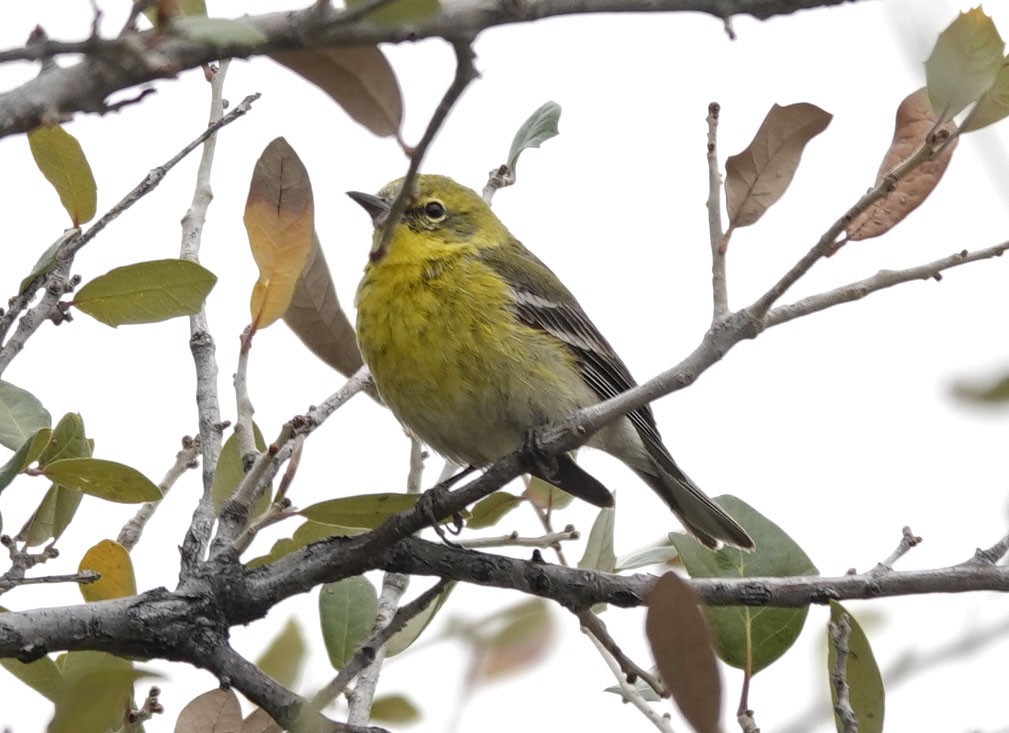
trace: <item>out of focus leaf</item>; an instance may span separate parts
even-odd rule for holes
[[[526,488],[522,495],[536,507],[546,510],[558,510],[566,508],[573,499],[571,495],[537,477],[530,477]]]
[[[471,512],[471,516],[467,523],[467,527],[471,529],[482,529],[493,526],[508,513],[523,502],[522,498],[503,491],[496,491],[475,504]]]
[[[257,708],[248,716],[243,721],[238,733],[283,733],[283,729],[279,726],[267,712],[261,708]]]
[[[69,458],[55,461],[45,466],[41,473],[60,485],[110,501],[122,503],[136,503],[160,500],[162,494],[158,487],[137,470],[123,464],[101,459],[87,458]]]
[[[406,650],[423,632],[428,626],[433,618],[444,605],[455,586],[454,582],[448,584],[435,600],[419,613],[408,620],[404,626],[390,638],[387,644],[387,656],[393,656]]]
[[[357,343],[355,331],[339,302],[330,272],[317,236],[313,233],[313,242],[303,270],[297,280],[290,303],[282,319],[301,341],[317,356],[344,376],[350,377],[362,366],[363,362]]]
[[[938,155],[915,168],[897,182],[896,186],[848,224],[846,228],[848,239],[858,241],[881,235],[901,221],[929,196],[946,170],[958,140],[954,139]],[[923,87],[902,100],[897,111],[893,139],[878,172],[876,185],[882,183],[886,175],[900,163],[908,158],[922,145],[938,119],[929,102],[927,92]],[[955,125],[947,122],[943,127],[951,134],[955,129]]]
[[[670,571],[658,578],[648,593],[645,631],[663,681],[685,718],[698,733],[718,733],[721,708],[721,685],[710,634],[699,606],[700,600],[689,584]]]
[[[521,153],[528,148],[537,148],[545,141],[559,134],[558,125],[561,109],[560,105],[552,101],[548,101],[540,107],[524,122],[515,135],[508,155],[507,164],[514,171]]]
[[[371,718],[376,721],[386,723],[392,723],[400,725],[407,725],[417,722],[421,717],[420,710],[415,703],[403,694],[392,694],[375,697],[371,711]]]
[[[679,555],[675,547],[668,543],[646,548],[634,552],[619,560],[614,571],[619,572],[655,565],[666,564]]]
[[[232,51],[237,48],[252,48],[268,40],[261,30],[249,22],[239,19],[213,18],[202,16],[189,16],[173,19],[171,26],[172,32],[198,43],[220,49],[227,48]]]
[[[839,603],[831,600],[831,622],[839,623],[842,616],[847,616],[850,632],[848,643],[849,654],[844,672],[849,689],[849,702],[857,720],[859,733],[882,733],[885,708],[885,690],[882,677],[867,637],[856,619]],[[837,665],[837,649],[828,636],[828,676],[833,673]],[[830,684],[832,703],[837,704],[836,686]],[[835,719],[838,731],[842,731],[842,725],[835,712]]]
[[[670,539],[679,552],[685,568],[692,577],[734,578],[815,575],[818,571],[800,547],[779,527],[737,497],[725,495],[715,501],[741,524],[756,544],[756,550],[747,553],[728,546],[713,552],[692,537],[678,533],[671,534]],[[785,653],[801,632],[808,612],[807,608],[737,607],[710,607],[705,610],[718,656],[733,667],[750,669],[754,675]]]
[[[361,534],[367,530],[360,528],[354,528],[309,521],[305,521],[293,534],[292,538],[284,538],[275,542],[268,554],[250,560],[246,567],[253,568],[267,564],[310,544],[334,536],[350,536]]]
[[[192,700],[181,710],[175,725],[175,733],[236,733],[241,728],[243,723],[240,703],[236,695],[232,690],[214,689],[198,696]]]
[[[267,327],[283,315],[292,299],[298,279],[305,267],[314,239],[314,201],[308,173],[300,159],[284,138],[278,137],[267,145],[256,164],[252,177],[244,215],[244,221],[251,249],[260,272],[252,293],[251,304],[252,323],[259,329]]]
[[[26,685],[51,701],[57,700],[62,690],[63,682],[61,672],[51,657],[44,656],[28,664],[12,658],[0,658],[0,666]],[[0,613],[6,613],[8,609],[0,607]]]
[[[169,20],[181,16],[207,16],[205,0],[158,0],[143,10],[144,14],[155,28],[160,27]]]
[[[133,694],[133,683],[139,679],[158,676],[149,671],[133,667],[132,663],[104,652],[78,651],[65,654],[61,667],[64,684],[55,706],[55,713],[47,729],[47,733],[78,733],[117,730],[122,726],[124,713],[129,707]]]
[[[30,272],[21,282],[19,286],[18,293],[23,294],[30,284],[36,277],[49,270],[55,263],[58,254],[62,246],[71,239],[79,235],[81,231],[79,227],[74,227],[67,230],[42,253]]]
[[[299,624],[296,619],[290,618],[282,630],[272,641],[256,661],[256,665],[264,672],[280,684],[289,689],[293,689],[301,674],[304,665],[307,648],[305,639]]]
[[[356,121],[380,137],[398,136],[403,121],[403,98],[397,79],[389,62],[377,46],[351,46],[339,48],[287,51],[271,54],[271,58],[295,72],[324,91]]]
[[[227,499],[231,497],[244,477],[245,473],[237,435],[233,432],[227,439],[221,449],[211,487],[211,492],[214,504],[215,514],[219,514],[222,507]],[[262,515],[269,507],[271,502],[271,491],[265,491],[251,511],[251,517]],[[253,423],[254,443],[258,451],[266,451],[266,446],[265,440],[257,424]]]
[[[41,428],[51,427],[51,416],[38,399],[29,392],[8,382],[0,380],[0,445],[12,450],[18,450],[34,434]]]
[[[369,13],[364,17],[378,25],[392,26],[412,24],[434,15],[440,10],[440,0],[394,0]],[[367,0],[346,0],[347,7],[352,8],[362,4]]]
[[[96,213],[97,199],[97,188],[90,166],[78,141],[58,125],[36,127],[28,133],[28,142],[37,166],[59,195],[62,205],[69,215],[73,226],[78,227],[92,219]]]
[[[86,603],[135,595],[137,591],[134,571],[129,553],[124,546],[114,541],[106,539],[99,542],[87,551],[81,561],[78,568],[79,573],[90,570],[100,573],[100,580],[86,584],[77,584]]]
[[[198,313],[217,279],[215,275],[196,263],[179,259],[167,259],[133,264],[116,268],[84,285],[74,296],[73,304],[77,309],[110,326],[153,323],[176,317]]]
[[[498,627],[494,632],[482,635],[474,651],[474,663],[469,676],[475,682],[487,682],[526,669],[543,658],[555,636],[554,623],[548,606],[542,599],[533,598],[506,609],[485,626],[492,625]]]
[[[1003,63],[1004,43],[991,19],[979,6],[959,15],[939,36],[925,66],[928,95],[932,106],[944,121],[948,121],[970,104],[980,99],[995,83]]]
[[[337,582],[324,584],[320,589],[319,604],[320,620],[324,642],[332,666],[339,671],[351,658],[359,645],[367,638],[374,624],[377,611],[377,594],[373,585],[364,576],[353,576]]]
[[[984,94],[980,99],[976,107],[965,121],[961,128],[961,132],[969,132],[983,128],[1009,116],[1009,57],[1003,63],[995,82]]]
[[[970,403],[989,406],[1002,406],[1009,403],[1009,373],[994,379],[981,381],[971,380],[958,380],[952,387],[952,394],[960,400]]]
[[[591,528],[584,553],[578,564],[578,568],[596,570],[604,572],[613,572],[616,564],[613,541],[615,510],[611,508],[601,508]]]
[[[725,187],[730,229],[754,224],[784,193],[793,179],[806,144],[825,129],[833,116],[810,103],[798,103],[783,107],[775,104],[768,113],[751,143],[742,152],[727,159]]]
[[[419,499],[419,495],[412,495],[396,493],[378,493],[333,499],[311,505],[297,512],[302,516],[313,521],[333,525],[371,529],[378,527],[393,515],[413,507]]]
[[[39,456],[48,442],[52,431],[48,428],[41,428],[34,433],[13,455],[0,469],[0,493],[8,486],[16,476],[30,466]]]

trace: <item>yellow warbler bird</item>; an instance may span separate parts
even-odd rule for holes
[[[381,252],[379,228],[402,185],[402,178],[387,185],[375,196],[354,191],[347,194],[369,213],[377,227],[371,257],[357,292],[357,334],[360,348],[381,396],[398,419],[431,448],[459,463],[482,467],[519,448],[531,428],[563,419],[575,411],[628,390],[636,384],[625,365],[557,276],[513,236],[478,194],[444,176],[417,176],[407,209]],[[595,433],[587,444],[618,457],[651,486],[699,540],[711,548],[722,542],[749,550],[755,545],[744,529],[698,488],[676,464],[661,441],[651,409],[646,405]],[[538,473],[542,479],[600,507],[612,505],[611,493],[565,455]]]

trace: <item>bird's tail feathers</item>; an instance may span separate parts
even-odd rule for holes
[[[635,472],[658,493],[680,519],[686,528],[701,542],[709,548],[716,548],[720,542],[746,550],[754,550],[754,542],[743,527],[695,485],[674,463],[675,474],[658,465],[654,465],[654,473],[635,468]]]

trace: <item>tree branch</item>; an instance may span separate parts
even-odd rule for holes
[[[0,137],[28,131],[41,124],[62,121],[79,112],[104,114],[116,108],[108,99],[112,94],[131,87],[177,76],[181,72],[224,58],[268,55],[279,51],[394,42],[412,42],[422,38],[469,39],[488,28],[556,16],[613,13],[703,12],[724,21],[734,15],[750,15],[760,20],[805,9],[838,5],[852,0],[475,0],[445,4],[436,15],[414,24],[392,27],[377,24],[327,4],[317,3],[303,10],[243,17],[240,22],[263,39],[254,43],[189,37],[169,27],[158,31],[128,32],[110,40],[93,37],[77,43],[44,40],[0,52],[0,61],[43,60],[62,54],[83,53],[85,58],[72,66],[47,68],[43,74],[0,96]]]

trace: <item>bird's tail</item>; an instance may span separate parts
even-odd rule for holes
[[[653,462],[653,472],[634,467],[635,472],[658,493],[691,533],[706,546],[714,548],[721,542],[747,551],[755,548],[754,542],[742,526],[698,488],[689,477],[678,468],[670,459],[668,468]]]

